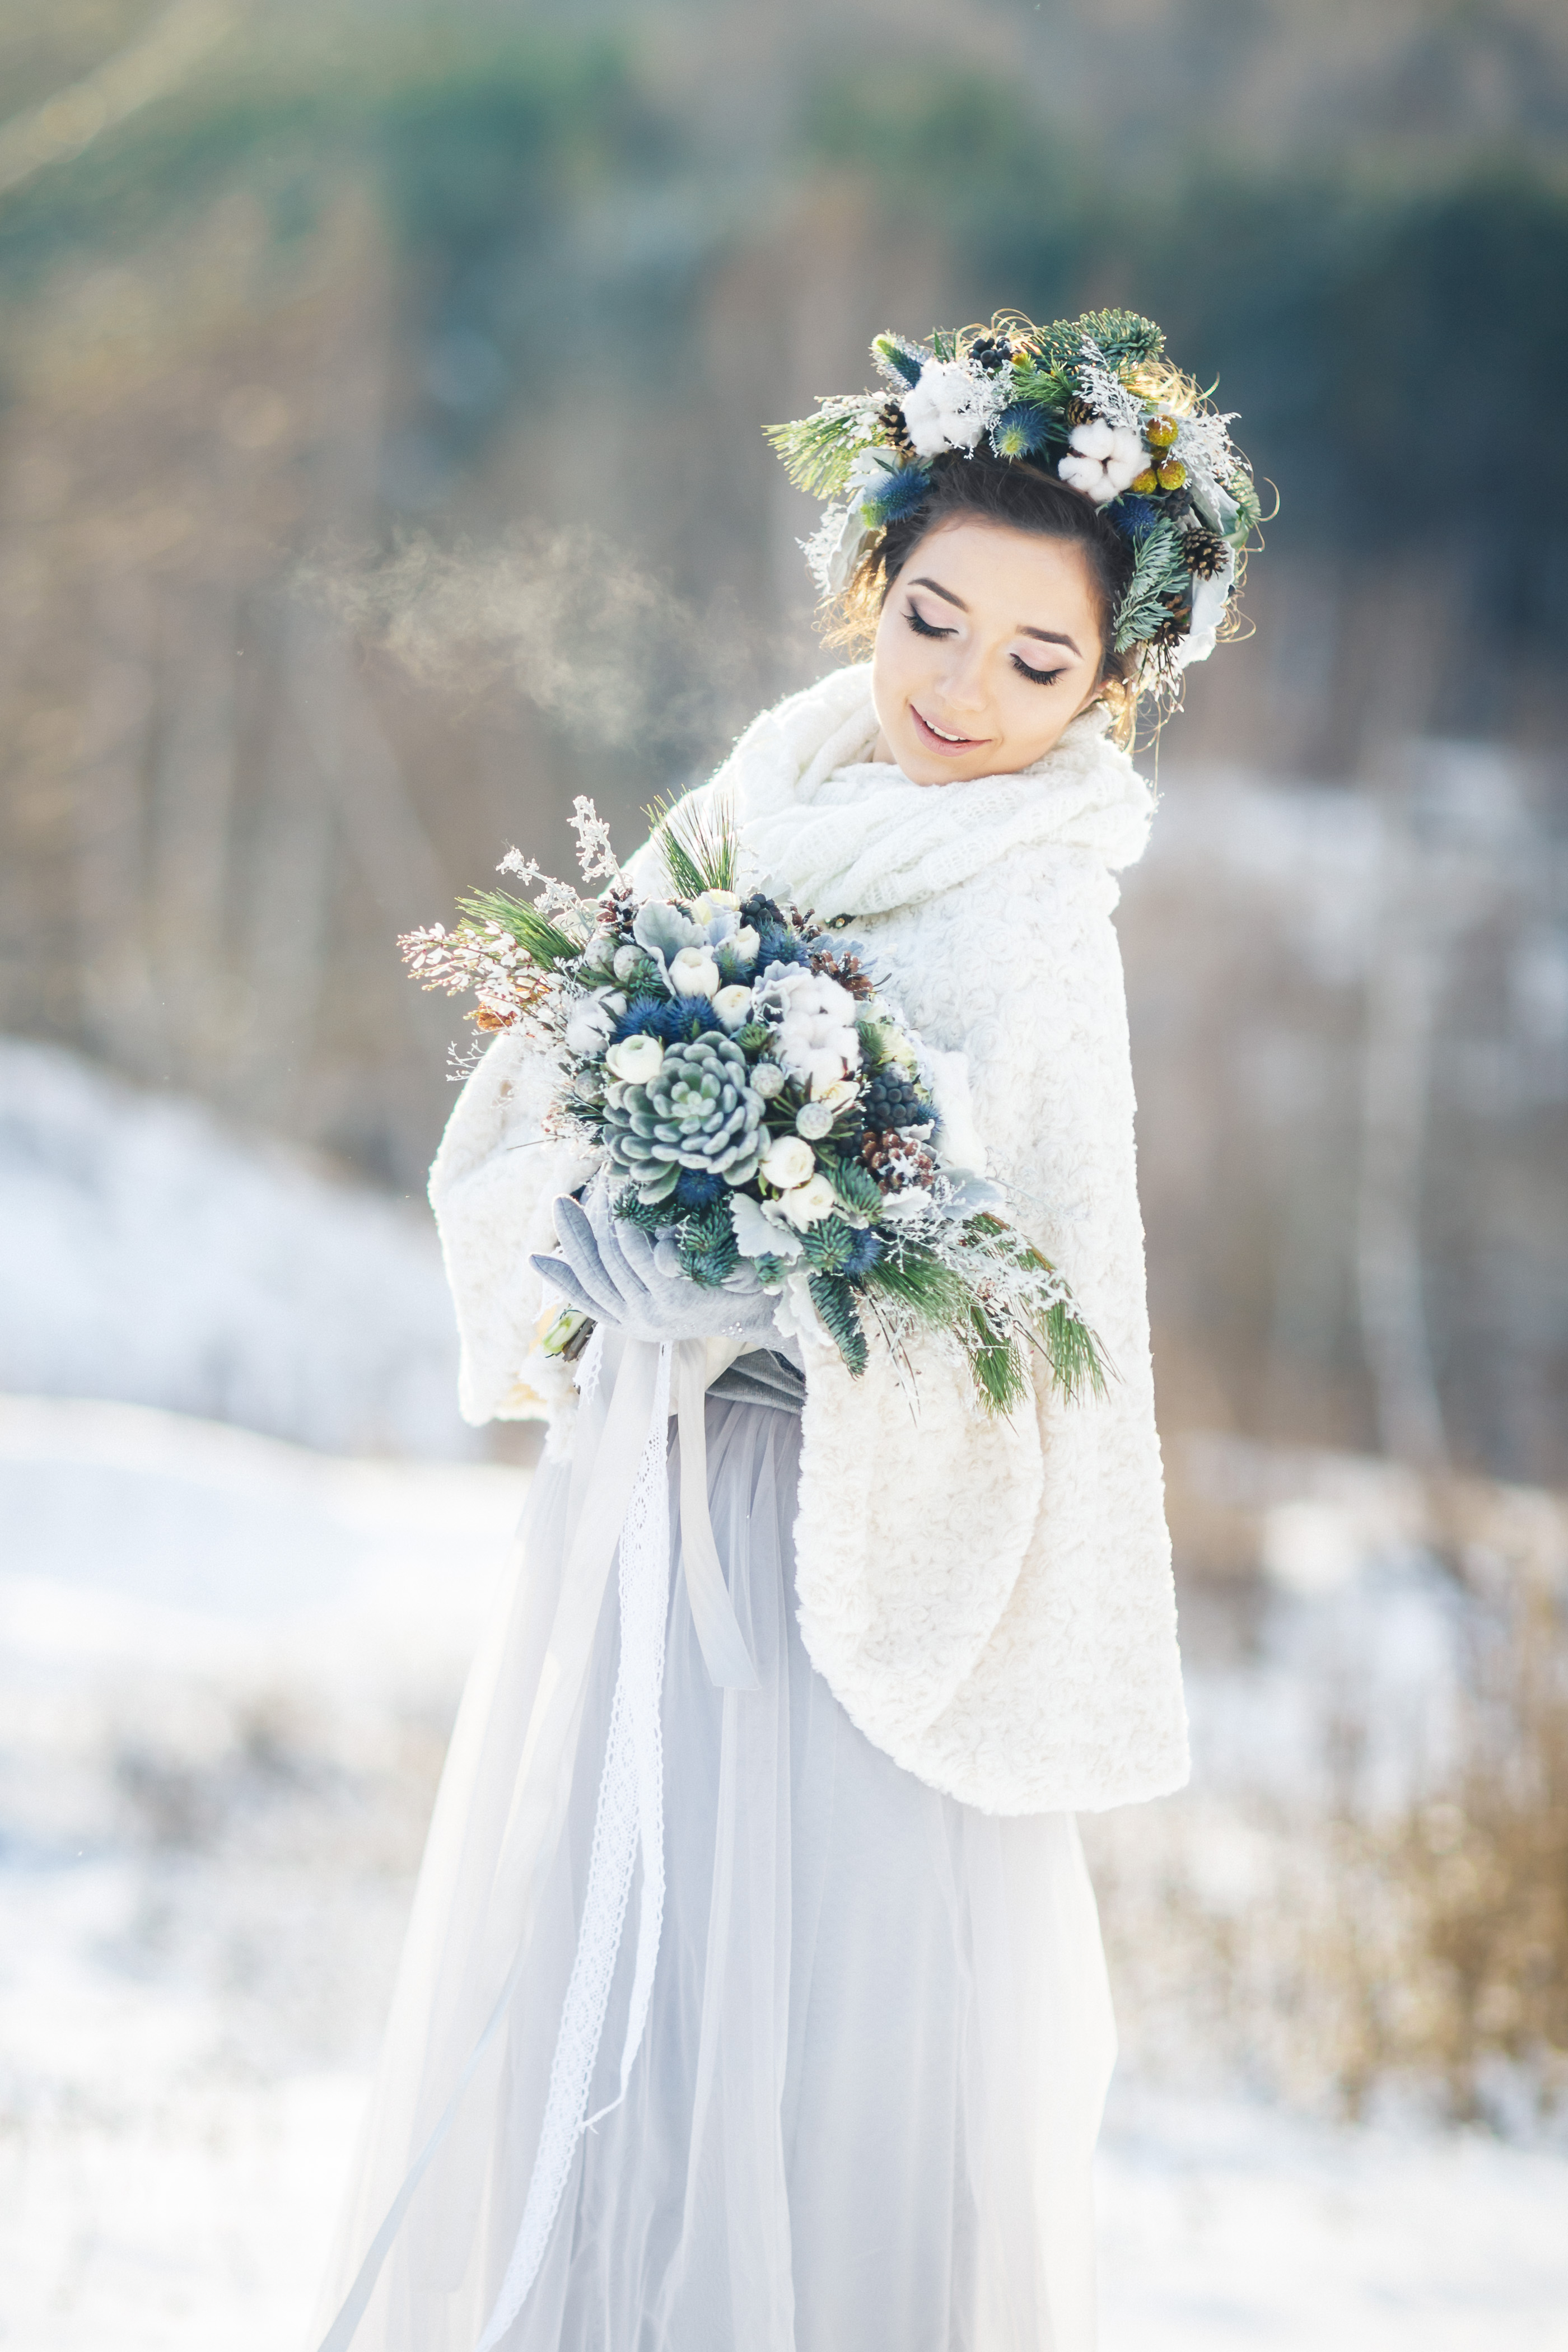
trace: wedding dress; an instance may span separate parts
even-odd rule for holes
[[[635,1350],[606,1348],[542,1467],[454,1731],[354,2182],[321,2312],[333,2352],[1089,2352],[1095,2339],[1090,2161],[1115,2042],[1095,1909],[1071,1811],[1177,1786],[1186,1764],[1152,1410],[1119,984],[1089,1034],[1110,1076],[998,1108],[999,1042],[965,1026],[952,962],[991,951],[961,910],[976,887],[1006,905],[1045,876],[1055,938],[1078,898],[1108,938],[1111,869],[1142,846],[1148,793],[1118,754],[1082,737],[1058,765],[1055,833],[1018,777],[920,794],[889,770],[856,773],[870,740],[863,672],[842,672],[758,724],[722,775],[757,852],[829,914],[847,914],[902,983],[906,1009],[962,1079],[999,1175],[1029,1177],[1017,1221],[1049,1243],[1110,1346],[1119,1378],[1105,1406],[1041,1405],[1016,1428],[979,1422],[921,1364],[920,1412],[805,1343],[805,1391],[773,1357],[742,1356],[666,1434],[670,1350],[645,1348],[652,1424],[613,1571],[582,1575]],[[464,1337],[463,1404],[472,1418],[533,1410],[523,1376],[540,1303],[527,1257],[550,1244],[549,1202],[578,1172],[537,1140],[538,1087],[504,1038],[470,1080],[432,1181]],[[754,1687],[715,1680],[689,1461],[699,1445],[714,1551]],[[613,1818],[620,1750],[634,1790],[655,1756],[662,1822]],[[825,845],[822,825],[892,792],[881,858],[854,824]],[[1026,1136],[1050,1117],[1068,1124],[1042,1161]],[[947,803],[948,828],[921,845],[910,824]],[[626,1858],[618,1896],[604,1860],[615,1833]],[[1010,980],[1031,1023],[1023,947]],[[639,1729],[633,1689],[658,1693]]]

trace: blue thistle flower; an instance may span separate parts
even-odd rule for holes
[[[709,1207],[724,1194],[726,1188],[722,1177],[706,1171],[683,1168],[675,1185],[674,1201],[682,1210],[696,1211]]]
[[[760,927],[758,966],[763,971],[773,962],[804,965],[809,963],[810,950],[805,941],[791,930],[770,925]]]
[[[874,489],[863,501],[860,515],[868,527],[879,530],[916,513],[930,487],[930,473],[922,467],[908,466],[887,477],[884,484]]]
[[[692,997],[644,1001],[632,1004],[616,1024],[616,1041],[637,1034],[651,1034],[665,1043],[691,1042],[703,1034],[723,1028],[709,997]]]
[[[1161,510],[1150,498],[1135,492],[1124,492],[1109,509],[1109,518],[1126,538],[1136,540],[1146,536],[1161,519]]]
[[[843,1265],[842,1273],[848,1277],[865,1275],[878,1261],[882,1254],[883,1244],[877,1234],[869,1229],[859,1229],[856,1232],[854,1244]]]
[[[1009,459],[1026,457],[1037,452],[1049,438],[1049,419],[1047,412],[1033,403],[1015,402],[1004,409],[992,426],[990,437],[995,455]]]

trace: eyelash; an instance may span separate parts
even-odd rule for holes
[[[914,634],[931,638],[945,638],[956,633],[952,629],[938,627],[927,622],[912,604],[906,609],[905,617]],[[1053,685],[1063,673],[1061,668],[1047,671],[1033,668],[1015,654],[1011,658],[1013,666],[1019,674],[1032,682],[1045,686]]]

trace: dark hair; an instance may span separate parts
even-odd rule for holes
[[[880,611],[894,583],[917,548],[936,527],[956,519],[981,520],[1078,546],[1082,551],[1097,611],[1101,642],[1100,682],[1119,719],[1131,716],[1136,654],[1114,651],[1114,615],[1132,572],[1134,557],[1128,542],[1086,495],[1026,459],[1000,459],[984,452],[969,457],[948,451],[932,461],[927,495],[910,515],[891,524],[863,558],[840,601],[832,634],[837,641],[863,646],[874,635]]]

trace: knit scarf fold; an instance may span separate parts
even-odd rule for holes
[[[715,791],[731,793],[742,840],[767,872],[788,884],[798,904],[823,919],[887,914],[950,888],[1021,850],[1047,844],[1091,852],[1113,871],[1136,861],[1146,844],[1154,804],[1152,789],[1107,736],[1108,713],[1094,708],[1072,720],[1058,745],[1033,767],[1009,774],[924,788],[911,783],[898,768],[868,758],[878,731],[868,664],[837,670],[755,720],[715,779]]]

